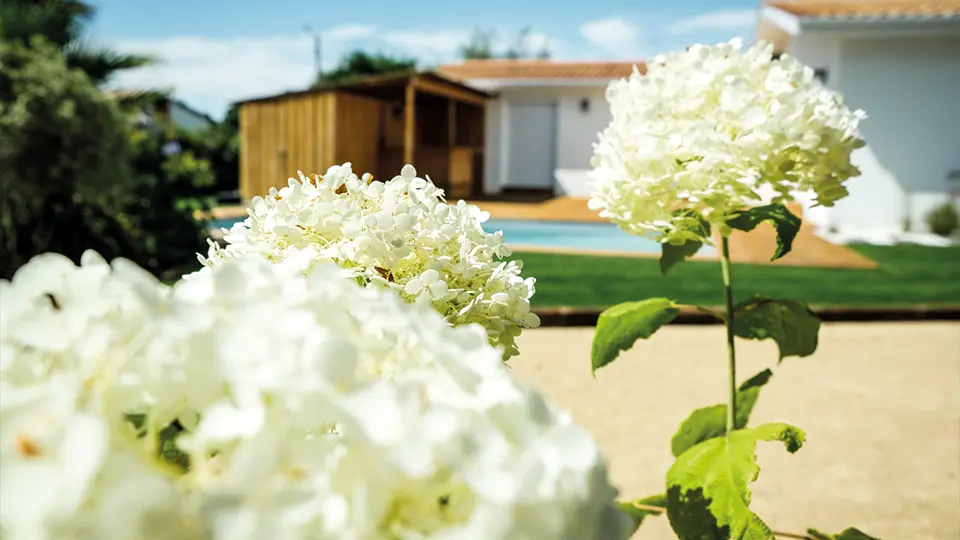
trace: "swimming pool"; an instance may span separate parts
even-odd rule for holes
[[[588,250],[654,254],[659,254],[661,250],[660,244],[652,240],[628,234],[612,223],[596,223],[514,220],[490,219],[483,227],[489,232],[502,231],[507,244],[517,250],[524,247],[547,248],[559,248],[565,250]],[[710,255],[714,253],[714,247],[704,246],[697,255]]]
[[[507,245],[514,249],[533,248],[538,250],[549,251],[551,247],[560,250],[588,250],[633,253],[660,254],[660,246],[657,242],[625,233],[615,225],[608,223],[593,223],[549,221],[492,219],[483,224],[483,228],[489,232],[502,231]],[[228,228],[240,219],[218,219],[210,222],[210,226],[215,229]],[[697,254],[701,256],[714,255],[715,249],[711,246],[704,246]]]

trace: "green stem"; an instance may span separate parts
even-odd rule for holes
[[[728,240],[724,235],[721,240],[722,252],[721,265],[724,288],[726,316],[725,320],[728,356],[729,391],[726,424],[726,429],[728,433],[735,429],[737,392],[736,379],[736,362],[734,324],[733,293],[731,279],[731,269]]]

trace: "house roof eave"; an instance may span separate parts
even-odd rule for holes
[[[377,75],[348,80],[343,82],[284,92],[272,95],[251,98],[234,102],[238,106],[250,103],[276,101],[291,97],[319,94],[328,92],[347,91],[384,86],[403,86],[411,83],[415,84],[418,79],[425,80],[442,85],[447,85],[458,90],[472,94],[477,99],[487,99],[493,96],[488,92],[471,86],[457,79],[445,76],[434,71],[422,71],[420,72],[407,72],[396,74]]]
[[[467,82],[470,86],[490,92],[494,92],[514,88],[557,87],[606,87],[612,81],[619,78],[548,78],[542,77],[540,78],[478,78],[468,79]]]

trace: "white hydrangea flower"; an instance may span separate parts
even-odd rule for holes
[[[427,179],[419,178],[413,166],[406,165],[398,176],[387,182],[374,181],[370,175],[356,176],[348,163],[330,168],[324,175],[289,180],[288,186],[254,199],[247,219],[234,225],[224,237],[228,247],[222,249],[213,242],[208,256],[199,258],[204,265],[213,266],[224,260],[242,257],[255,257],[274,262],[292,260],[306,269],[315,261],[332,260],[363,283],[379,283],[397,291],[405,300],[429,302],[452,325],[477,323],[484,327],[492,344],[503,347],[505,359],[517,354],[515,340],[522,328],[539,327],[539,318],[530,309],[530,299],[535,290],[533,278],[522,279],[520,261],[501,262],[510,253],[500,233],[488,234],[481,227],[490,215],[463,201],[447,205],[442,191]]]
[[[79,539],[129,540],[133,539],[186,540],[203,538],[198,521],[186,518],[185,505],[176,486],[176,477],[152,459],[152,455],[133,438],[132,429],[111,431],[107,419],[91,412],[83,396],[89,382],[81,379],[78,371],[57,373],[48,379],[20,387],[4,382],[0,392],[0,529],[8,540]]]
[[[848,194],[842,182],[860,173],[850,161],[851,151],[864,145],[858,134],[858,124],[866,115],[861,111],[849,111],[839,94],[824,87],[814,76],[813,70],[787,55],[773,61],[772,46],[759,44],[743,51],[739,39],[715,46],[695,45],[683,52],[656,57],[643,76],[636,69],[631,76],[611,83],[606,92],[614,120],[600,135],[592,162],[593,196],[589,205],[631,233],[651,236],[662,241],[681,243],[686,240],[704,240],[696,218],[676,216],[675,211],[692,210],[723,230],[723,223],[745,207],[761,202],[760,190],[775,192],[773,202],[786,203],[793,200],[791,191],[812,192],[817,203],[828,207]]]
[[[227,259],[169,289],[125,260],[108,263],[89,253],[79,268],[57,254],[36,257],[7,282],[0,280],[0,496],[0,527],[6,539],[209,539],[213,540],[336,539],[374,540],[443,538],[512,539],[627,538],[630,520],[617,509],[604,460],[594,442],[563,413],[514,379],[479,325],[450,326],[426,303],[407,303],[397,294],[340,278],[341,269],[332,263],[314,264],[307,272],[296,260],[275,264],[254,258]],[[190,461],[185,471],[159,462],[155,435],[175,418],[187,429],[175,443]],[[131,415],[143,415],[135,430]]]

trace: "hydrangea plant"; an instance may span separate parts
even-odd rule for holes
[[[680,540],[726,539],[765,540],[779,536],[865,540],[872,538],[854,528],[832,536],[811,529],[806,536],[775,533],[750,507],[749,485],[760,474],[754,450],[759,441],[780,441],[791,454],[800,448],[806,435],[799,428],[779,422],[748,428],[750,414],[761,390],[774,374],[769,368],[740,383],[737,376],[735,338],[775,340],[780,358],[811,355],[816,349],[820,319],[802,302],[757,297],[734,305],[728,237],[734,230],[751,231],[762,222],[771,222],[778,233],[774,261],[790,251],[801,222],[786,206],[797,192],[809,192],[817,203],[828,207],[848,194],[843,182],[860,173],[850,160],[852,151],[864,145],[857,132],[864,112],[847,109],[840,95],[822,86],[811,69],[786,54],[774,60],[771,46],[760,44],[744,50],[738,41],[711,46],[695,45],[683,52],[657,57],[648,67],[610,85],[607,91],[613,118],[595,146],[592,207],[630,233],[652,237],[662,243],[661,271],[665,273],[719,235],[725,308],[721,314],[699,306],[726,324],[728,402],[696,410],[682,424],[670,444],[676,460],[666,475],[665,493],[622,503],[638,525],[648,516],[665,512]],[[675,318],[682,307],[669,298],[656,298],[616,305],[600,315],[592,349],[593,370],[609,364],[639,339],[646,339]]]
[[[848,194],[842,182],[860,173],[850,161],[851,151],[864,145],[856,130],[865,113],[846,108],[841,95],[823,86],[814,76],[814,71],[788,55],[772,60],[773,46],[755,46],[744,50],[739,40],[714,46],[695,45],[683,52],[657,57],[647,67],[645,75],[636,70],[631,76],[611,83],[606,92],[613,118],[596,143],[591,174],[594,190],[590,206],[631,233],[647,235],[671,245],[711,241],[708,224],[728,231],[727,222],[747,207],[772,196],[774,204],[790,203],[794,191],[812,192],[817,203],[828,207]]]
[[[431,307],[407,303],[393,292],[341,279],[341,270],[329,263],[315,265],[306,273],[294,262],[271,264],[252,258],[225,261],[169,288],[126,260],[109,263],[88,251],[79,267],[58,254],[39,255],[0,285],[0,491],[0,527],[6,540],[57,538],[111,540],[216,539],[399,539],[450,538],[514,539],[627,538],[631,532],[628,518],[617,509],[603,458],[594,442],[567,414],[515,380],[478,325],[449,326]],[[175,440],[161,436],[175,420],[187,429]]]
[[[286,187],[254,199],[247,219],[234,225],[225,236],[226,249],[212,243],[208,256],[200,259],[208,267],[232,258],[251,257],[274,262],[296,259],[306,269],[315,261],[333,261],[363,283],[378,284],[396,290],[405,300],[428,302],[452,324],[478,323],[486,329],[490,343],[503,348],[505,359],[517,354],[515,339],[523,328],[540,326],[538,316],[529,309],[535,280],[521,277],[522,262],[502,260],[511,254],[500,233],[486,233],[482,227],[490,214],[462,201],[447,205],[442,190],[427,179],[419,178],[414,167],[406,164],[399,175],[386,182],[375,181],[368,173],[359,178],[348,164],[331,167],[325,174],[291,179]]]

